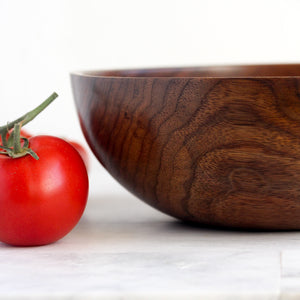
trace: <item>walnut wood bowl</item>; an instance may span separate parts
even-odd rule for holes
[[[108,71],[75,73],[71,75],[74,96],[83,132],[93,152],[109,173],[131,192],[152,206],[163,212],[180,219],[205,224],[230,227],[256,229],[300,229],[300,65],[219,66],[214,67]]]

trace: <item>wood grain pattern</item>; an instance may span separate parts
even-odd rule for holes
[[[300,65],[275,65],[271,66],[254,66],[143,70],[94,72],[71,75],[75,100],[82,128],[88,142],[96,156],[106,169],[125,187],[144,201],[161,211],[180,219],[206,224],[242,228],[275,229],[300,229],[300,76]]]

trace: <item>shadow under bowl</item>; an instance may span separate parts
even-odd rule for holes
[[[164,213],[186,221],[218,226],[253,229],[300,229],[300,64],[280,65],[219,66],[205,67],[134,70],[92,71],[71,74],[74,97],[82,130],[94,154],[111,175],[130,191],[141,199]]]

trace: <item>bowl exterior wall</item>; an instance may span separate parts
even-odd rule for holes
[[[83,132],[93,152],[110,174],[129,190],[144,201],[163,212],[180,219],[205,224],[242,228],[277,229],[300,229],[300,80],[295,78],[213,78],[99,77],[72,75],[73,92]]]

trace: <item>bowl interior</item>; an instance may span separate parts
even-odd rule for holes
[[[85,75],[99,77],[97,76],[104,77],[226,77],[271,77],[300,76],[300,64],[275,64],[271,65],[245,65],[217,66],[176,68],[163,68],[145,69],[117,70],[95,71],[82,72],[81,75]]]

